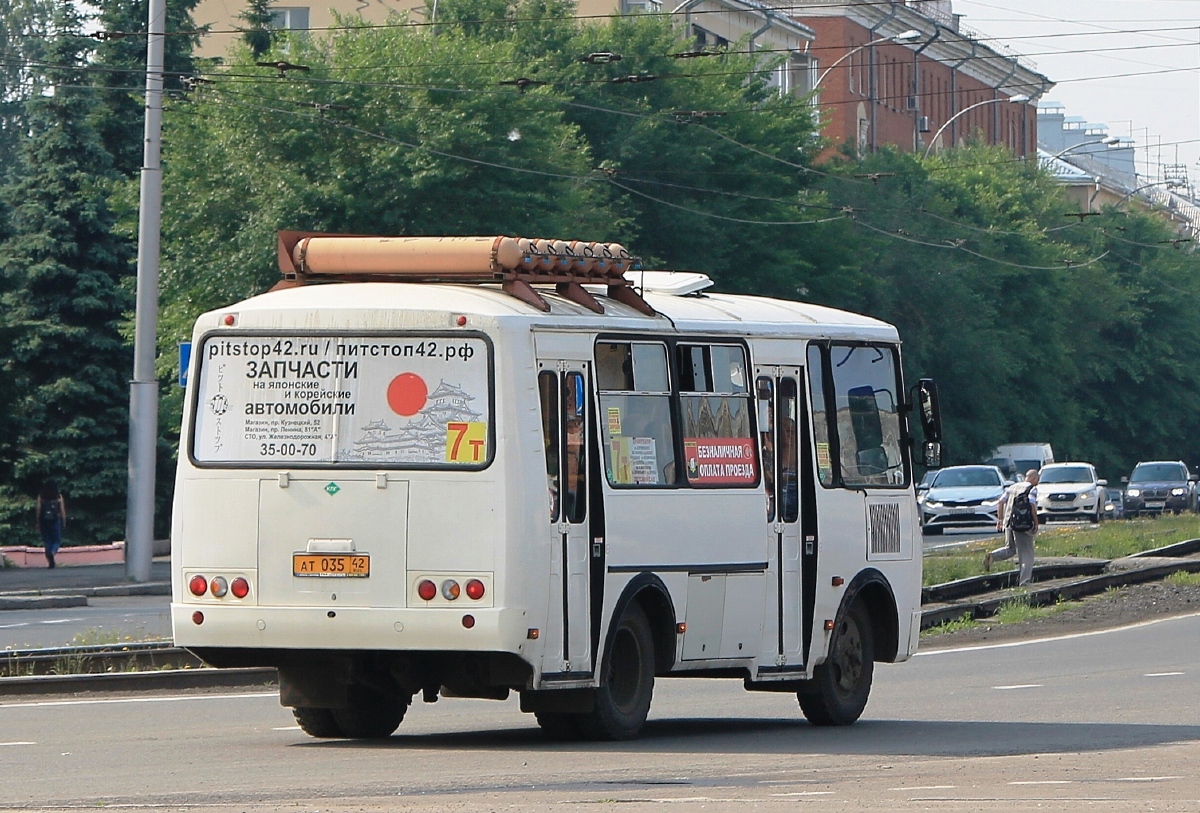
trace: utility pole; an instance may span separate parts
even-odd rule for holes
[[[161,163],[161,141],[166,0],[149,0],[143,167],[141,171],[133,380],[130,385],[129,453],[125,560],[127,580],[138,582],[149,581],[153,553],[158,395],[155,371],[162,188]]]

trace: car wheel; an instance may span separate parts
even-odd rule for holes
[[[867,703],[873,676],[874,648],[873,633],[868,616],[862,604],[855,601],[838,621],[827,659],[814,670],[814,676],[796,695],[802,711],[810,723],[820,726],[840,726],[852,724],[860,717]]]

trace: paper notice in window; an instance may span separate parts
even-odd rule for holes
[[[684,438],[684,454],[689,483],[698,484],[731,485],[753,484],[758,477],[753,438]]]
[[[651,437],[633,437],[630,446],[630,456],[633,482],[637,484],[659,484],[659,477],[655,439]]]

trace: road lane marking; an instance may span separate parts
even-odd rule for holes
[[[806,797],[815,796],[834,795],[835,792],[831,791],[810,791],[806,792],[801,792],[779,793],[769,794],[773,797]]]
[[[10,629],[23,627],[30,626],[32,622],[21,622],[17,623],[0,625],[0,629]]]
[[[954,789],[956,785],[937,785],[933,786],[922,786],[889,788],[889,791],[899,792],[914,791],[943,790],[941,789]]]
[[[996,690],[1011,690],[1035,688],[1039,688],[1043,686],[1043,684],[1016,684],[1014,685],[1004,685],[991,687]]]
[[[1018,785],[1022,786],[1029,785],[1060,785],[1073,784],[1073,780],[1038,780],[1036,781],[1010,781],[1008,785]]]
[[[0,742],[0,746],[29,746],[36,745],[36,742],[28,741],[13,741],[11,742]]]
[[[1155,776],[1153,777],[1131,777],[1115,778],[1109,781],[1122,782],[1147,782],[1173,780],[1182,779],[1182,776]]]
[[[277,696],[277,692],[259,692],[257,693],[222,694],[213,694],[153,697],[139,697],[28,702],[6,703],[0,703],[0,708],[45,707],[52,707],[144,703],[208,700],[221,699],[272,698]]]
[[[79,622],[85,620],[82,618],[65,618],[61,619],[48,620],[37,622],[44,625],[49,625]]]
[[[291,726],[273,727],[273,731],[290,731],[299,730],[302,728],[298,725]]]
[[[1185,674],[1184,672],[1180,671],[1170,671],[1172,672],[1149,673],[1145,674],[1144,677],[1156,677],[1177,676],[1181,676]]]
[[[1033,639],[992,644],[988,644],[921,651],[916,652],[914,657],[931,656],[1020,647],[1029,645],[1062,641],[1096,636],[1132,630],[1167,622],[1200,617],[1200,613],[1192,613],[1151,620],[1114,628]]]

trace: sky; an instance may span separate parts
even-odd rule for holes
[[[953,12],[963,15],[962,23],[985,37],[995,37],[1036,64],[1039,71],[1057,84],[1042,99],[1063,103],[1067,116],[1080,116],[1091,122],[1107,124],[1110,134],[1133,139],[1138,147],[1138,172],[1155,181],[1161,164],[1185,164],[1193,186],[1200,186],[1200,37],[1200,0],[953,0]]]

